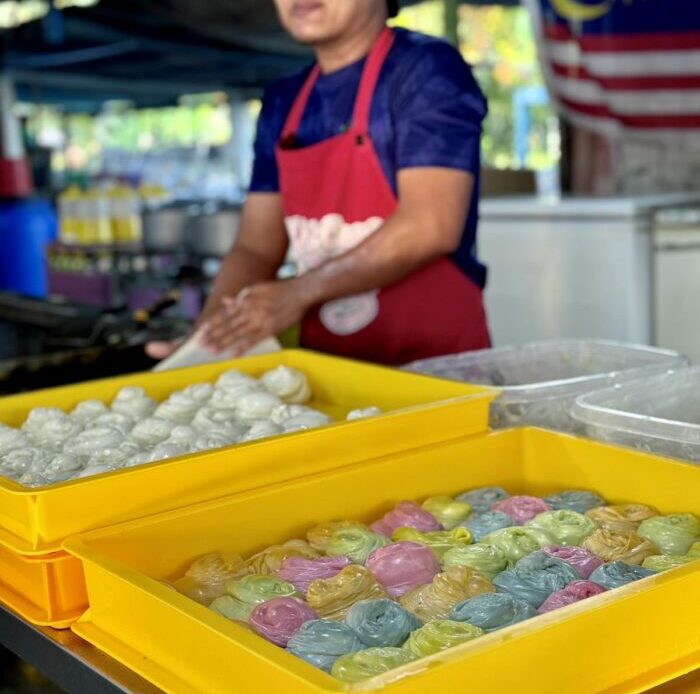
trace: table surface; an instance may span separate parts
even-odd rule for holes
[[[25,661],[31,664],[57,685],[71,694],[119,694],[127,692],[133,694],[163,694],[160,690],[130,670],[86,642],[68,630],[57,630],[46,627],[34,627],[4,606],[0,605],[0,643]]]
[[[163,694],[161,690],[148,682],[132,671],[78,637],[69,630],[57,630],[46,627],[32,626],[9,609],[0,604],[0,643],[25,661],[31,664],[57,685],[70,694]],[[650,690],[646,694],[700,694],[700,669],[683,677]]]

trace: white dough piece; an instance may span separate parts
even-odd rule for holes
[[[93,399],[79,402],[71,412],[70,416],[85,425],[101,415],[108,413],[109,411],[106,405],[101,401]]]
[[[129,386],[121,389],[117,394],[111,404],[112,411],[128,416],[134,420],[139,420],[148,417],[152,415],[157,405],[155,401],[147,395],[146,391],[142,388],[137,386]]]
[[[264,386],[269,392],[278,397],[286,403],[302,404],[308,402],[311,398],[311,390],[307,378],[302,372],[284,365],[281,365],[263,374],[260,380]]]
[[[68,415],[64,414],[61,417],[55,416],[48,417],[41,428],[33,428],[28,431],[28,435],[33,445],[43,450],[52,450],[59,451],[65,443],[81,433],[83,429],[83,425],[80,421],[73,418]]]
[[[157,407],[154,413],[155,417],[173,422],[179,424],[186,424],[190,423],[195,414],[203,404],[192,392],[180,391],[176,391],[166,400]]]
[[[115,412],[109,412],[99,416],[92,420],[86,425],[86,429],[107,427],[111,428],[115,428],[121,432],[125,436],[130,432],[134,425],[134,420],[130,417],[121,413]]]
[[[346,417],[347,421],[351,421],[378,416],[384,412],[379,408],[374,406],[369,407],[360,409],[352,410]]]
[[[221,374],[216,382],[217,389],[222,389],[237,388],[243,385],[252,386],[256,388],[260,387],[258,381],[254,378],[236,369],[232,369]]]
[[[63,452],[67,455],[78,458],[89,458],[101,451],[118,447],[124,441],[124,435],[119,429],[109,426],[95,426],[81,432],[74,438],[66,442],[63,448]]]
[[[143,447],[148,446],[154,446],[166,440],[170,435],[174,426],[174,422],[153,416],[137,423],[132,430],[129,437]]]
[[[237,403],[242,396],[252,393],[259,392],[266,392],[264,388],[256,381],[251,382],[240,382],[239,384],[226,387],[217,386],[208,405],[221,409],[231,409],[236,407]]]
[[[282,404],[272,409],[269,415],[269,420],[276,424],[281,425],[287,420],[293,417],[304,414],[316,413],[317,411],[305,405],[291,404]]]
[[[196,429],[204,434],[215,434],[223,436],[230,441],[234,441],[241,437],[248,430],[248,425],[239,419],[236,411],[232,410],[222,410],[210,406],[206,406],[197,412],[193,420],[192,424]]]
[[[24,447],[29,445],[29,442],[25,434],[20,430],[0,424],[0,459],[5,454],[13,450]]]
[[[275,338],[269,338],[259,343],[242,355],[234,354],[229,350],[216,354],[201,345],[201,331],[198,331],[179,347],[177,351],[154,367],[154,371],[162,371],[202,364],[226,361],[239,356],[249,356],[279,351],[282,347]]]
[[[50,456],[45,452],[40,449],[29,447],[19,449],[15,449],[5,454],[0,461],[0,474],[10,477],[17,480],[25,473],[30,471],[35,472],[41,472],[46,466]]]
[[[297,415],[286,420],[281,424],[285,432],[291,432],[316,428],[331,423],[331,418],[322,413],[314,411],[314,412]]]
[[[259,420],[253,420],[249,429],[240,439],[241,442],[245,442],[267,438],[281,434],[283,431],[282,427],[267,419],[261,419]]]
[[[201,435],[194,444],[194,451],[204,451],[227,447],[233,443],[236,443],[237,440],[232,440],[225,436],[213,433]]]
[[[184,455],[189,452],[189,449],[183,445],[171,442],[165,442],[154,447],[147,459],[147,462],[155,462],[172,458]]]
[[[69,415],[57,408],[45,408],[39,407],[31,410],[27,418],[22,426],[22,430],[29,434],[40,431],[48,424],[52,422],[61,421]]]
[[[95,465],[87,466],[76,474],[74,479],[79,479],[89,477],[107,472],[113,471],[112,469],[106,466]]]
[[[236,411],[242,419],[252,419],[267,418],[273,409],[282,403],[279,397],[266,392],[262,391],[260,392],[253,392],[242,396],[237,402],[236,407]]]
[[[177,443],[189,448],[193,445],[199,434],[196,428],[190,425],[178,425],[172,429],[171,433],[167,441],[173,443]]]

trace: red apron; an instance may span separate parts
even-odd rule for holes
[[[304,273],[353,248],[379,229],[394,212],[398,202],[385,176],[369,134],[369,119],[372,100],[381,69],[394,40],[393,31],[385,29],[368,56],[357,93],[352,123],[345,133],[306,147],[294,148],[295,138],[310,95],[321,70],[315,66],[296,98],[288,117],[276,152],[286,225],[290,243],[290,254],[297,263],[299,272]],[[447,257],[428,264],[390,287],[328,302],[309,311],[302,321],[301,344],[311,349],[382,363],[396,365],[427,357],[488,347],[490,343],[481,290]]]

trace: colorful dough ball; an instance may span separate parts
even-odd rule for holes
[[[655,572],[641,566],[629,564],[623,561],[614,561],[610,563],[604,564],[593,571],[590,576],[590,580],[610,590],[621,587],[629,583],[654,575]]]
[[[403,648],[417,658],[431,655],[449,649],[483,635],[483,630],[468,623],[445,619],[440,619],[429,623],[418,629],[410,635]]]
[[[304,623],[318,618],[316,614],[304,601],[290,597],[284,597],[271,599],[256,606],[252,611],[249,617],[249,623],[255,632],[269,641],[279,646],[286,647],[289,640],[301,627]]]
[[[544,601],[537,611],[540,614],[561,608],[599,594],[606,591],[606,588],[594,582],[585,580],[579,580],[571,583],[564,588],[554,592]]]
[[[441,561],[445,553],[450,549],[454,547],[459,547],[471,545],[472,540],[471,533],[465,528],[459,527],[452,530],[425,532],[418,531],[413,528],[407,528],[403,527],[395,530],[392,536],[392,541],[409,541],[429,547],[439,561]]]
[[[522,495],[507,498],[492,505],[491,510],[503,512],[512,517],[515,522],[519,525],[523,525],[528,521],[541,513],[552,509],[544,500],[537,497]]]
[[[580,545],[584,539],[593,533],[596,529],[594,522],[581,513],[565,509],[544,512],[527,522],[526,526],[539,528],[550,533],[559,545],[566,545],[573,546]]]
[[[658,512],[652,507],[641,504],[621,504],[617,505],[604,506],[588,510],[585,515],[595,522],[597,526],[603,528],[615,531],[635,531],[641,522],[647,519],[658,515]]]
[[[422,622],[396,602],[386,599],[377,600],[363,600],[356,603],[349,610],[345,618],[345,623],[352,629],[363,644],[368,647],[398,647],[404,643],[412,631],[420,627]]]
[[[649,541],[639,536],[635,531],[616,531],[600,528],[583,541],[582,546],[597,556],[605,562],[610,562],[618,560],[624,561],[630,564],[641,564],[646,557],[659,553],[656,547]]]
[[[342,620],[354,603],[360,600],[386,598],[387,594],[368,569],[362,566],[352,565],[343,569],[337,574],[331,578],[314,580],[309,586],[306,596],[307,602],[323,619]]]
[[[315,559],[309,559],[298,556],[286,556],[277,574],[278,578],[293,584],[299,592],[305,594],[312,580],[329,578],[336,575],[339,571],[351,564],[351,560],[345,556],[319,557]]]
[[[349,683],[356,683],[397,668],[414,660],[414,655],[400,648],[384,647],[366,649],[340,657],[333,666],[331,673],[338,680]]]
[[[457,621],[470,623],[488,633],[525,620],[536,615],[536,610],[529,604],[507,593],[486,593],[469,599],[457,605],[451,614],[450,619]]]
[[[371,524],[371,529],[376,532],[390,539],[395,530],[400,527],[411,527],[424,532],[441,530],[442,526],[433,515],[419,506],[415,503],[410,501],[399,501],[392,510],[388,512],[380,519]]]
[[[639,536],[648,540],[660,549],[662,554],[675,554],[682,555],[687,553],[693,543],[700,540],[700,520],[692,513],[680,513],[652,518],[644,521],[639,525],[638,532]]]
[[[344,556],[358,564],[364,564],[372,552],[389,544],[389,540],[382,535],[365,528],[356,528],[351,527],[336,530],[331,537],[325,552],[330,556]]]
[[[588,579],[592,571],[602,565],[603,561],[591,552],[581,547],[559,546],[548,546],[543,548],[544,552],[551,556],[564,561],[576,569],[582,579]]]
[[[494,504],[509,497],[509,495],[503,488],[495,486],[478,488],[466,491],[457,496],[456,499],[470,504],[473,514],[481,514],[490,511]]]
[[[413,542],[400,542],[374,550],[367,560],[366,566],[391,597],[398,598],[417,586],[431,582],[435,575],[439,573],[441,568],[432,550],[424,545]]]
[[[443,565],[445,569],[455,566],[464,566],[480,572],[490,579],[508,568],[509,562],[502,550],[498,547],[485,544],[476,544],[462,547],[455,547],[446,552],[443,558]]]
[[[289,652],[316,667],[330,673],[333,665],[339,657],[349,653],[362,650],[364,646],[350,627],[343,623],[329,620],[313,620],[304,623],[301,627],[288,641],[287,648]]]
[[[515,521],[507,514],[497,511],[489,511],[477,515],[473,514],[465,521],[461,525],[469,530],[472,534],[474,542],[479,542],[487,535],[497,530],[516,525]]]
[[[450,530],[458,525],[470,515],[472,510],[470,505],[466,502],[457,500],[447,496],[434,496],[425,500],[421,507],[432,514],[436,519],[446,530]]]
[[[553,510],[565,510],[574,511],[581,514],[584,514],[591,509],[606,505],[605,499],[593,492],[581,490],[568,490],[545,497],[545,501]]]

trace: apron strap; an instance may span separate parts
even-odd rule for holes
[[[367,135],[369,130],[370,111],[375,90],[380,74],[388,54],[393,44],[395,37],[394,33],[389,27],[385,27],[372,49],[367,59],[363,72],[356,98],[351,129],[356,133],[362,135]]]
[[[313,67],[296,97],[285,123],[282,133],[282,140],[287,140],[294,137],[298,131],[305,110],[312,91],[320,74],[320,68],[317,62]]]
[[[374,93],[378,79],[386,58],[394,42],[394,33],[389,27],[385,27],[372,49],[366,61],[355,102],[353,117],[351,128],[356,133],[364,135],[368,133],[370,111]],[[320,68],[317,63],[312,69],[295,99],[284,126],[282,133],[282,141],[290,141],[297,133],[312,91],[320,74]]]

